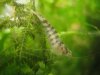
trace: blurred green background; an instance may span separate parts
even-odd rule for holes
[[[100,75],[100,46],[100,18],[100,4],[99,6],[100,1],[98,0],[1,0],[0,3],[0,75]],[[36,11],[46,18],[57,31],[59,36],[66,46],[67,47],[71,50],[73,54],[73,58],[62,56],[57,56],[53,54],[50,52],[51,48],[50,44],[47,39],[43,28],[41,24],[38,20],[33,14],[32,11]]]

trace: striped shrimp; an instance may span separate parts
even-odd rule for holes
[[[58,36],[56,31],[46,19],[40,15],[35,12],[32,13],[39,19],[39,20],[42,24],[46,32],[46,34],[50,42],[52,47],[55,51],[52,51],[56,53],[55,54],[59,55],[72,56],[72,52],[67,48],[65,47],[64,43],[60,40],[59,36]]]

